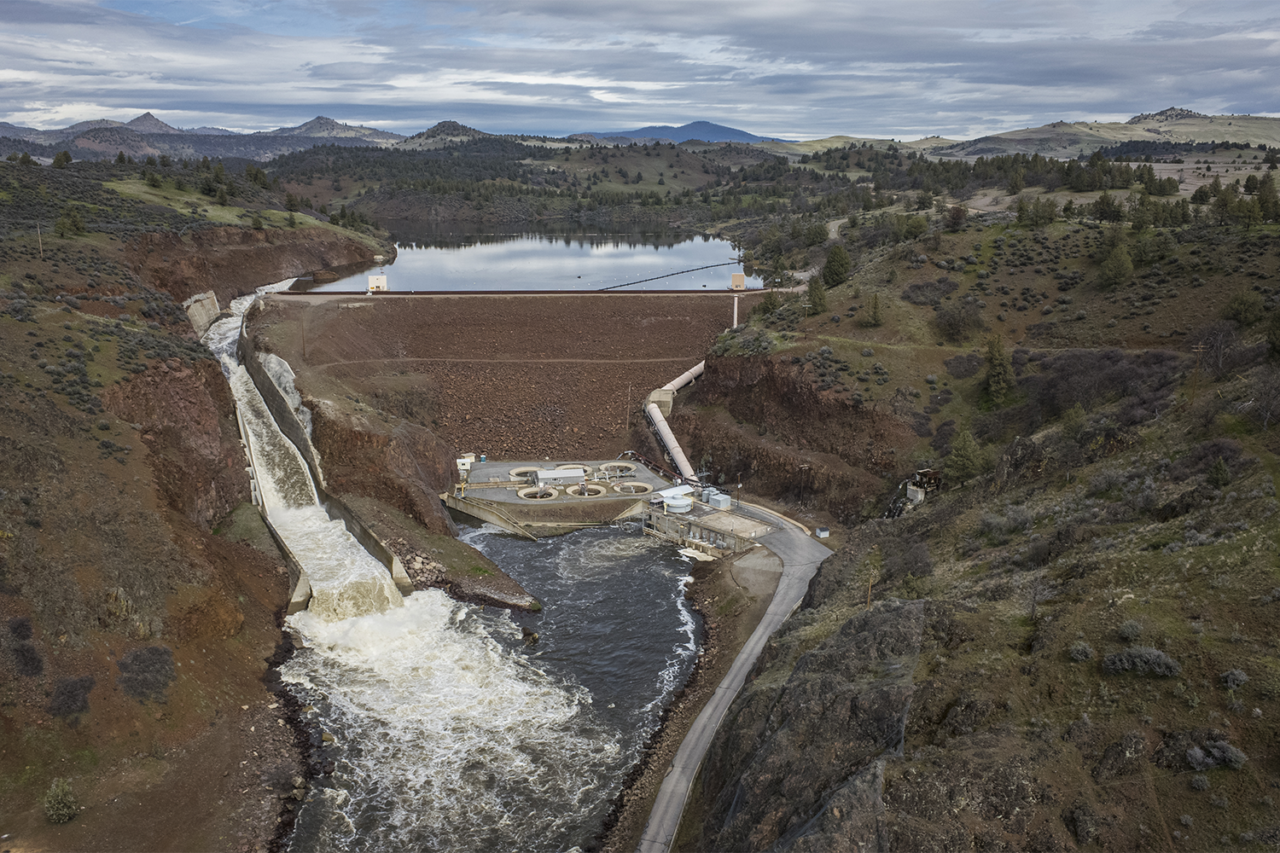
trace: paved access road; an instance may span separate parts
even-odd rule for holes
[[[801,527],[774,514],[743,503],[736,511],[767,522],[779,528],[757,540],[782,560],[783,571],[772,601],[763,618],[683,740],[663,781],[638,848],[638,853],[667,853],[672,845],[690,789],[716,731],[770,636],[801,601],[818,566],[832,551],[809,536]]]

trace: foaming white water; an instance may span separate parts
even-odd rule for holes
[[[329,623],[307,610],[288,619],[307,646],[282,668],[282,677],[315,701],[321,726],[342,732],[341,755],[331,781],[349,792],[349,799],[327,797],[310,804],[295,836],[294,849],[562,850],[581,816],[603,798],[620,749],[617,739],[596,723],[586,709],[591,699],[584,690],[569,688],[502,648],[465,609],[437,591],[413,593],[403,609]]]
[[[373,558],[347,530],[341,520],[331,520],[320,506],[314,505],[272,510],[269,518],[296,558],[304,567],[313,592],[307,611],[326,621],[335,621],[401,606],[402,598],[385,567]]]
[[[257,294],[232,300],[231,311],[233,318],[217,322],[204,337],[207,345],[220,354],[244,429],[263,504],[271,523],[303,568],[313,594],[309,606],[321,618],[334,621],[400,606],[403,601],[386,568],[369,554],[346,529],[341,521],[332,521],[321,507],[310,473],[297,447],[283,435],[245,368],[235,362],[234,352],[240,319]],[[259,290],[267,293],[287,287],[290,282],[283,282]]]
[[[683,682],[686,662],[698,654],[697,624],[691,607],[686,596],[687,587],[695,579],[691,576],[682,576],[674,598],[680,618],[681,632],[686,639],[684,643],[676,645],[665,666],[658,676],[658,693],[643,709],[644,714],[655,712],[665,707],[670,701]]]
[[[233,363],[243,315],[255,299],[260,295],[278,292],[288,289],[296,279],[292,278],[258,288],[254,293],[236,298],[224,309],[231,315],[210,325],[201,341],[217,356],[223,360],[225,373],[227,369],[225,358],[231,357]]]
[[[264,505],[269,514],[279,509],[317,505],[317,496],[309,471],[297,447],[281,433],[245,368],[236,364],[231,369],[229,380],[245,430]]]

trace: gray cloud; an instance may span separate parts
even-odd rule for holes
[[[198,6],[142,0],[5,0],[0,50],[0,120],[46,128],[97,117],[128,119],[149,108],[174,125],[210,124],[253,130],[298,123],[320,114],[412,134],[446,117],[488,130],[563,133],[707,119],[762,134],[808,138],[839,134],[908,137],[926,135],[970,136],[1061,119],[1125,116],[1176,105],[1212,112],[1280,113],[1280,94],[1269,79],[1280,55],[1280,18],[1266,2],[1223,4],[1185,0],[1136,4],[928,0],[896,5],[758,0],[654,0],[645,4],[607,4],[594,0],[475,0],[469,3],[338,0],[211,0]]]

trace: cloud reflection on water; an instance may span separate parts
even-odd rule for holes
[[[631,236],[591,235],[438,235],[399,242],[399,257],[384,269],[390,291],[529,291],[534,290],[591,291],[639,282],[624,290],[728,290],[732,274],[743,272],[736,250],[729,241],[696,237],[679,240],[669,237],[642,239]],[[339,291],[364,290],[367,273],[363,273],[316,287],[312,291]],[[760,287],[759,280],[749,280],[748,287]]]

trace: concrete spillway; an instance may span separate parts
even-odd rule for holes
[[[301,575],[295,591],[310,589],[309,611],[325,621],[335,621],[403,606],[403,599],[386,567],[372,556],[352,535],[341,520],[332,520],[321,505],[309,470],[296,446],[283,434],[246,369],[223,346],[221,356],[236,403],[242,434],[247,448],[262,510],[279,539],[300,568]],[[233,302],[234,319],[221,321],[238,325],[251,300]],[[230,336],[216,324],[209,332],[211,348]]]

